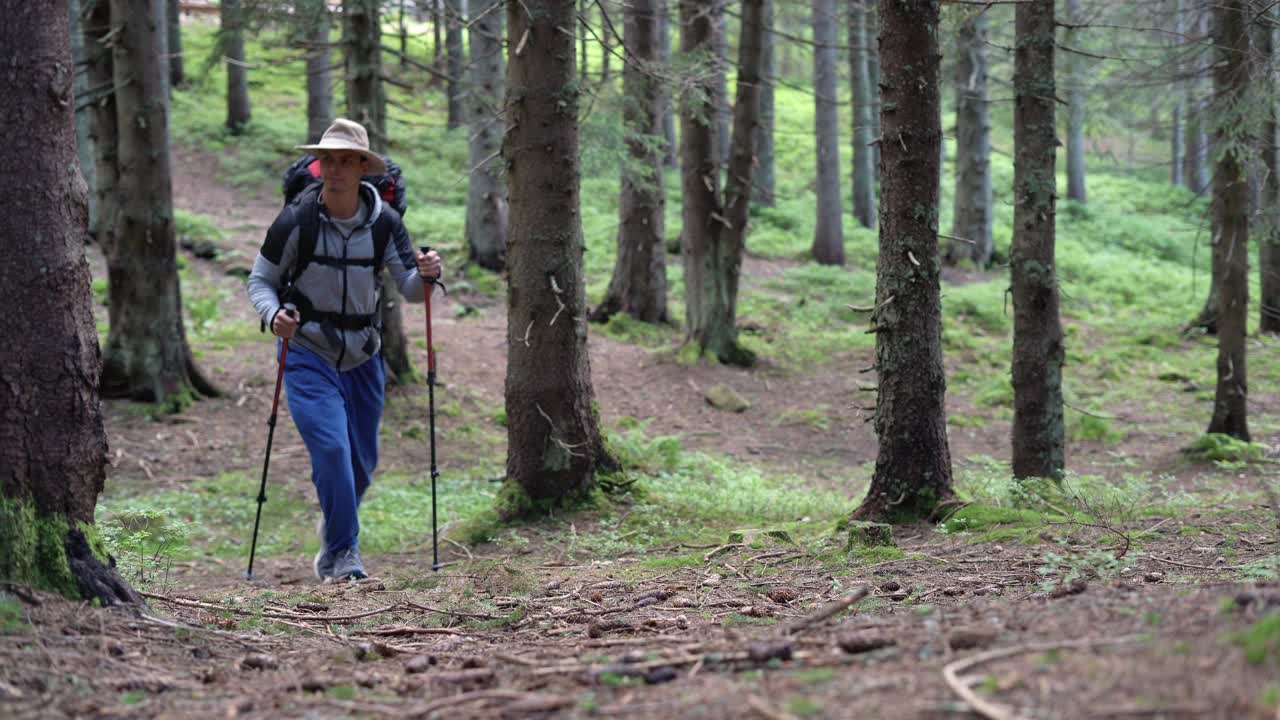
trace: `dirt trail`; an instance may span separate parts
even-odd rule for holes
[[[18,603],[27,632],[7,635],[0,615],[0,717],[471,717],[945,718],[965,711],[942,672],[950,663],[973,658],[964,684],[1011,713],[1037,717],[1275,718],[1263,699],[1276,682],[1277,657],[1251,665],[1233,639],[1280,599],[1280,588],[1233,583],[1240,565],[1276,554],[1277,539],[1271,508],[1248,506],[1231,516],[1145,518],[1128,527],[1044,526],[1039,536],[978,542],[925,527],[897,529],[901,556],[849,570],[820,562],[819,549],[768,537],[716,547],[677,546],[609,559],[566,560],[561,529],[530,525],[527,549],[448,548],[448,560],[462,562],[432,576],[417,553],[379,556],[376,579],[353,585],[315,585],[302,557],[266,557],[253,586],[217,560],[182,564],[143,618],[36,596]],[[653,420],[649,432],[672,431],[692,447],[713,449],[830,487],[846,488],[858,467],[874,460],[874,435],[853,409],[866,400],[857,383],[869,354],[849,353],[804,370],[680,367],[640,348],[592,336],[593,382],[606,423],[624,416]],[[107,403],[113,487],[175,488],[224,471],[256,472],[272,387],[267,338],[206,350],[200,360],[229,394],[157,424],[123,403]],[[453,298],[438,307],[443,397],[494,410],[501,407],[507,337],[501,304],[461,318]],[[278,206],[271,188],[252,198],[208,181],[211,158],[180,150],[175,165],[178,206],[213,217],[239,251],[251,258]],[[301,502],[310,502],[305,453],[290,424],[278,431],[271,471]],[[1009,428],[996,424],[952,429],[953,456],[1002,456]],[[199,263],[202,280],[229,292],[223,319],[255,323],[236,281]],[[753,404],[745,414],[722,413],[707,406],[702,392],[715,383],[729,384]],[[387,467],[422,466],[426,444],[394,442],[384,454]],[[828,429],[782,420],[786,412],[826,404],[839,416]],[[856,611],[807,622],[822,607],[863,586],[871,596]],[[1169,459],[1177,449],[1137,435],[1122,448],[1145,459]],[[1142,551],[1120,551],[1115,535],[1149,532]],[[468,464],[466,443],[457,443],[444,463]],[[392,404],[411,402],[421,388],[397,389]],[[413,340],[422,336],[417,322],[407,323]]]

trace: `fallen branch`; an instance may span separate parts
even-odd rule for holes
[[[975,712],[991,720],[1016,720],[1017,716],[1011,711],[993,702],[984,699],[971,689],[960,677],[961,672],[990,661],[1029,652],[1036,652],[1067,648],[1084,648],[1125,643],[1135,641],[1136,637],[1131,636],[1112,639],[1065,641],[1029,644],[997,649],[985,652],[950,663],[943,668],[943,677],[947,684]]]
[[[267,610],[257,611],[250,610],[194,600],[172,597],[144,591],[138,591],[141,596],[180,606],[221,611],[225,611],[244,616],[259,616],[269,618],[329,623],[334,622],[345,622],[365,618],[395,610],[399,607],[399,602],[373,611],[348,615],[320,615],[293,613]]]
[[[704,562],[710,562],[711,558],[720,553],[728,550],[745,547],[745,543],[731,543],[716,547],[708,552],[704,554]]]
[[[866,585],[857,587],[846,595],[791,623],[783,630],[783,634],[793,634],[811,625],[821,622],[838,614],[864,598],[870,593],[870,587]]]
[[[492,689],[467,692],[435,700],[413,709],[406,713],[405,717],[425,719],[442,709],[470,702],[493,700],[504,700],[511,704],[519,703],[523,707],[526,703],[534,704],[549,710],[558,709],[570,704],[571,700],[559,696],[510,690]]]

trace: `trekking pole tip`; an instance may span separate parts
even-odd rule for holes
[[[255,579],[254,574],[250,571],[247,570],[241,574],[243,578],[248,581],[252,581]]]

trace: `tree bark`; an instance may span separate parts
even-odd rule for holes
[[[1086,189],[1085,142],[1084,134],[1086,94],[1083,85],[1083,57],[1077,52],[1067,51],[1066,63],[1068,116],[1067,129],[1067,162],[1068,198],[1084,204],[1087,200]],[[1067,0],[1068,24],[1081,24],[1084,20],[1080,0]],[[1079,33],[1074,29],[1068,29],[1065,34],[1065,45],[1071,50],[1079,50]]]
[[[728,62],[728,35],[726,7],[727,0],[715,0],[713,12],[713,44],[716,62],[715,67],[713,93],[713,106],[716,118],[715,144],[717,161],[722,168],[728,166],[730,149],[730,127],[732,111],[730,105],[727,74]]]
[[[317,143],[334,118],[332,83],[332,64],[329,43],[331,21],[327,4],[324,0],[303,0],[299,5],[298,9],[306,28],[307,116],[308,123],[307,138],[308,143]]]
[[[171,89],[181,87],[185,81],[184,62],[181,35],[181,9],[179,0],[162,0],[168,4],[166,16],[169,77],[169,85]]]
[[[737,73],[737,93],[733,110],[732,143],[725,189],[724,207],[726,224],[723,234],[723,242],[736,255],[731,260],[732,266],[740,268],[749,222],[749,214],[756,160],[756,144],[760,131],[760,98],[765,81],[762,76],[764,39],[768,28],[764,13],[767,0],[744,0],[741,4],[741,27]],[[736,277],[734,283],[736,301]]]
[[[388,141],[386,126],[386,97],[382,77],[381,29],[378,0],[344,0],[343,13],[345,24],[347,110],[349,118],[364,125],[369,136],[370,147],[373,151],[385,154]]]
[[[743,248],[731,244],[721,220],[726,215],[720,196],[720,174],[715,138],[714,80],[708,72],[697,73],[699,87],[683,94],[681,111],[682,203],[682,253],[686,291],[686,323],[689,341],[696,343],[700,354],[728,364],[748,365],[754,362],[754,355],[737,343],[736,302]],[[715,54],[713,7],[718,0],[679,0],[681,52],[711,68],[720,61]]]
[[[171,411],[181,409],[192,399],[192,391],[214,396],[219,392],[196,369],[185,337],[173,222],[167,105],[164,101],[163,67],[154,61],[160,34],[166,30],[155,22],[152,0],[111,0],[110,16],[114,34],[112,63],[116,92],[117,162],[116,209],[112,243],[103,247],[107,256],[109,297],[109,332],[104,354],[101,390],[104,397],[127,397],[139,401],[166,404]]]
[[[505,93],[503,52],[502,47],[503,16],[498,0],[476,0],[474,11],[476,18],[470,28],[471,80],[469,119],[470,123],[470,171],[465,231],[471,259],[486,269],[498,272],[504,270],[507,239],[508,213],[506,183],[500,156],[503,127],[502,105]]]
[[[226,65],[227,87],[227,114],[226,127],[234,133],[240,132],[249,121],[251,114],[243,31],[244,27],[244,14],[241,0],[221,0],[221,30],[220,35],[222,52]]]
[[[774,31],[775,11],[775,0],[765,0],[763,9],[765,30],[762,45],[762,84],[760,96],[759,126],[755,143],[757,163],[752,201],[755,205],[771,207],[775,206],[776,181],[774,139],[775,120],[776,36]]]
[[[1248,276],[1249,189],[1242,150],[1250,140],[1245,114],[1240,109],[1247,101],[1250,79],[1249,60],[1252,49],[1246,14],[1249,0],[1223,0],[1215,6],[1214,38],[1215,60],[1213,76],[1218,120],[1214,133],[1216,145],[1222,149],[1213,173],[1213,210],[1218,226],[1213,245],[1214,274],[1218,280],[1217,310],[1218,338],[1217,381],[1213,415],[1207,432],[1227,434],[1245,441],[1250,439],[1247,420],[1247,372],[1245,343],[1249,285]]]
[[[90,235],[105,250],[113,245],[118,202],[117,192],[118,144],[113,69],[113,56],[105,38],[110,30],[110,0],[84,0],[83,32],[85,55],[85,83],[91,89],[99,90],[94,95],[95,101],[87,105],[86,110],[90,115],[88,144],[93,150],[92,174],[94,179],[90,186],[94,195],[89,205],[97,211],[92,214],[93,222],[90,226]]]
[[[92,87],[88,81],[92,70],[88,66],[89,61],[85,48],[85,34],[82,21],[80,0],[69,0],[70,42],[73,60],[77,65],[85,68],[84,72],[78,72],[75,77],[74,88],[77,99],[75,118],[77,155],[80,171],[87,185],[89,236],[93,237],[93,230],[96,225],[96,164],[93,137],[93,109],[84,104]],[[88,0],[91,4],[95,0]]]
[[[19,0],[0,1],[0,46],[13,54],[0,84],[5,100],[6,121],[0,124],[0,140],[8,151],[0,159],[0,192],[23,201],[11,203],[0,217],[0,237],[6,242],[6,261],[0,264],[0,303],[22,311],[9,313],[8,328],[19,339],[0,354],[0,498],[0,579],[109,604],[142,602],[136,593],[116,575],[105,553],[92,551],[84,533],[93,523],[96,500],[104,484],[107,444],[96,386],[101,366],[91,301],[90,274],[84,251],[88,222],[86,188],[75,168],[74,84],[75,66],[71,53],[69,11],[66,0],[36,3]]]
[[[1201,9],[1197,18],[1197,43],[1202,45],[1196,65],[1194,77],[1185,83],[1187,121],[1186,138],[1187,146],[1184,156],[1184,178],[1191,190],[1198,195],[1209,191],[1208,157],[1209,153],[1208,129],[1212,121],[1208,116],[1208,105],[1206,96],[1202,91],[1202,78],[1209,75],[1212,51],[1210,46],[1209,29],[1209,10]]]
[[[867,58],[871,92],[872,113],[873,169],[878,183],[881,176],[881,140],[882,134],[881,90],[880,44],[881,40],[880,25],[881,13],[879,0],[869,0],[866,15],[868,44],[867,49],[868,54]]]
[[[591,383],[579,187],[578,107],[581,89],[575,78],[574,35],[563,30],[574,27],[575,0],[528,0],[507,4],[510,48],[522,43],[522,53],[512,51],[507,73],[507,120],[502,152],[508,169],[510,200],[508,322],[509,348],[505,392],[508,427],[507,479],[533,502],[533,507],[503,509],[508,513],[536,511],[582,499],[594,488],[596,470],[615,465],[601,439]]]
[[[624,7],[624,45],[628,59],[623,70],[623,116],[630,162],[624,165],[621,181],[617,254],[613,275],[604,299],[591,315],[593,321],[606,321],[615,313],[622,312],[642,322],[654,323],[667,321],[666,293],[665,208],[662,151],[653,141],[662,134],[663,96],[660,77],[652,71],[661,61],[658,27],[661,16],[658,0],[630,0]]]
[[[1276,176],[1280,168],[1280,160],[1277,156],[1280,125],[1277,121],[1277,81],[1274,52],[1275,44],[1275,32],[1270,24],[1277,16],[1273,9],[1267,12],[1258,29],[1260,44],[1258,55],[1261,61],[1259,71],[1265,74],[1266,92],[1266,119],[1260,144],[1266,169],[1262,203],[1264,224],[1259,237],[1260,309],[1259,328],[1262,333],[1280,333],[1280,177]]]
[[[947,264],[953,266],[966,259],[980,269],[990,264],[993,251],[993,194],[990,170],[990,118],[988,80],[987,27],[986,11],[977,11],[962,23],[957,35],[955,72],[956,134],[955,182],[953,224],[944,259]]]
[[[1055,25],[1053,0],[1035,0],[1015,6],[1016,45],[1014,78],[1015,186],[1014,224],[1010,266],[1014,324],[1012,378],[1014,401],[1012,468],[1015,477],[1062,478],[1065,463],[1062,376],[1064,353],[1055,258],[1056,177],[1055,172]]]
[[[812,256],[821,264],[840,265],[844,263],[843,215],[840,183],[841,169],[839,154],[838,102],[837,17],[835,0],[812,0],[812,16],[814,72],[817,215],[814,240],[811,249]]]
[[[664,166],[674,168],[678,166],[680,158],[676,135],[675,106],[670,90],[664,86],[662,90],[663,94],[663,135],[665,139],[664,156]],[[671,40],[670,36],[671,14],[670,6],[671,0],[659,0],[661,7],[661,18],[659,26],[659,39],[662,55],[662,67],[671,67]]]
[[[1171,117],[1171,150],[1170,181],[1172,185],[1181,186],[1185,184],[1184,167],[1184,155],[1186,144],[1186,92],[1175,92]],[[1172,43],[1175,47],[1182,42],[1186,29],[1184,0],[1174,0],[1173,14],[1174,36]],[[1186,70],[1179,65],[1178,72],[1182,74]]]
[[[849,4],[849,18],[850,74],[852,89],[852,180],[854,217],[862,227],[873,228],[878,224],[876,203],[874,158],[875,151],[872,145],[872,92],[868,61],[868,46],[874,40],[867,35],[867,8],[863,0],[855,0]]]
[[[446,28],[447,72],[449,78],[447,84],[447,128],[452,129],[463,127],[466,123],[464,103],[464,78],[466,62],[463,45],[462,20],[465,14],[467,0],[446,0],[447,23]]]
[[[945,411],[946,382],[942,356],[940,269],[937,238],[940,183],[940,50],[938,42],[939,0],[902,0],[881,5],[880,47],[884,53],[882,128],[891,141],[883,144],[882,206],[875,310],[870,318],[876,333],[876,365],[878,384],[875,424],[878,441],[876,467],[867,496],[853,514],[854,519],[901,523],[930,518],[939,505],[952,500],[952,477]]]

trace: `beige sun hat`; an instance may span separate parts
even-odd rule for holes
[[[318,144],[294,146],[298,149],[305,150],[314,154],[318,151],[335,150],[348,150],[358,152],[370,160],[368,175],[379,175],[387,173],[387,167],[382,157],[369,149],[368,135],[365,127],[358,123],[344,118],[337,118],[326,130]]]

